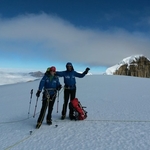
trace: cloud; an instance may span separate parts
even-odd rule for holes
[[[110,66],[116,64],[124,58],[136,54],[142,54],[150,57],[149,49],[150,45],[148,34],[143,33],[139,32],[130,33],[124,29],[114,28],[110,28],[109,30],[105,31],[98,29],[92,29],[80,27],[77,27],[67,21],[55,16],[50,15],[42,13],[38,15],[32,14],[28,14],[9,19],[0,19],[0,38],[1,42],[0,51],[4,51],[8,53],[13,53],[23,58],[28,59],[39,59],[37,58],[48,60],[50,59],[56,61],[70,61],[79,63],[86,64],[93,66]]]

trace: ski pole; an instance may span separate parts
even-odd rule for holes
[[[29,108],[28,113],[28,117],[29,119],[30,110],[32,98],[33,90],[33,88],[30,93],[31,94],[30,97]]]
[[[57,114],[58,112],[59,100],[59,91],[58,91],[57,104]]]
[[[38,97],[37,96],[35,107],[33,118],[35,117],[37,105],[38,101]]]

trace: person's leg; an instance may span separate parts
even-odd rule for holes
[[[73,100],[76,96],[76,88],[71,90],[70,89],[70,93],[71,97],[70,95],[70,101]]]
[[[77,88],[73,89],[70,91],[70,96],[71,94],[70,98],[70,101],[74,99],[76,95],[76,89]],[[69,117],[72,121],[74,118],[73,114],[74,112],[73,107],[70,107],[69,108]],[[69,105],[71,106],[71,104]]]
[[[43,100],[41,109],[39,117],[37,121],[36,129],[37,127],[38,129],[41,125],[43,121],[47,107],[47,100]]]
[[[54,97],[52,96],[49,102],[48,110],[47,119],[47,124],[51,125],[52,124],[52,120],[51,117],[52,119],[52,115],[53,107],[55,102],[56,96]]]
[[[62,112],[62,119],[65,119],[67,108],[68,103],[69,99],[70,90],[69,89],[65,89],[64,92],[64,102]]]

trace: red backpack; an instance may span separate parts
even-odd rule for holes
[[[87,112],[83,109],[87,107],[83,107],[80,102],[79,102],[77,98],[76,98],[72,100],[71,101],[69,104],[70,111],[69,115],[71,120],[75,119],[76,120],[83,120],[87,118]]]

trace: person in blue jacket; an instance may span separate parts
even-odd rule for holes
[[[71,101],[72,100],[75,98],[76,94],[76,81],[75,77],[83,78],[88,72],[91,69],[87,68],[86,69],[83,73],[79,73],[75,71],[74,70],[73,66],[71,62],[68,62],[66,65],[66,71],[56,71],[56,75],[60,77],[64,77],[64,102],[62,110],[62,116],[61,118],[62,120],[65,119],[66,115],[67,107],[69,99],[69,97]],[[73,117],[72,119],[73,115],[73,111],[71,110],[70,109],[69,116],[72,121]]]
[[[49,68],[47,68],[47,70],[40,82],[38,90],[36,94],[37,97],[40,97],[40,94],[43,89],[44,88],[42,100],[42,106],[39,117],[37,121],[37,123],[36,128],[38,129],[41,125],[43,121],[47,108],[48,106],[48,113],[46,118],[48,126],[49,125],[53,124],[52,123],[51,116],[53,108],[53,106],[55,102],[57,91],[58,90],[60,90],[62,86],[61,85],[57,76],[55,76],[56,70],[57,69],[53,66]]]

